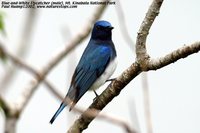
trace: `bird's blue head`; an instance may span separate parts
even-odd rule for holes
[[[112,38],[112,32],[111,32],[113,28],[111,24],[107,21],[101,20],[103,21],[97,21],[94,25],[91,38],[95,40],[111,40]]]

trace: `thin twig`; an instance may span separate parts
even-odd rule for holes
[[[128,29],[126,25],[126,21],[124,13],[121,5],[120,0],[117,0],[118,5],[117,3],[115,10],[116,9],[117,14],[120,26],[120,28],[122,35],[124,38],[124,39],[129,47],[131,48],[131,50],[135,51],[135,44],[130,35],[129,34],[127,29]]]
[[[3,97],[0,96],[0,107],[3,111],[3,112],[5,115],[5,122],[4,127],[5,133],[15,133],[16,131],[16,125],[18,117],[18,113],[12,108],[10,106],[3,98]]]
[[[37,14],[37,10],[31,8],[26,11],[28,11],[27,14],[25,21],[25,22],[22,33],[20,37],[20,41],[18,45],[16,46],[18,46],[16,51],[16,55],[21,58],[23,58],[26,53],[28,52],[27,49],[27,48],[31,46],[29,45],[28,45],[30,41],[32,34],[33,29],[34,27],[34,23],[36,19]],[[1,81],[0,82],[0,90],[2,91],[6,90],[7,84],[8,86],[9,82],[11,82],[12,79],[15,74],[16,70],[15,64],[11,66],[6,69],[6,72],[4,76],[3,76]]]
[[[9,111],[10,113],[9,109],[10,111],[10,106],[8,104],[1,95],[0,98],[0,107],[3,111],[6,117],[9,116]]]
[[[16,133],[17,125],[18,118],[16,117],[6,117],[5,122],[4,129],[4,133]]]
[[[153,133],[153,129],[151,116],[150,105],[150,99],[149,88],[148,81],[148,77],[147,73],[142,73],[142,83],[144,102],[144,108],[145,120],[147,129],[147,133]]]
[[[141,133],[141,127],[139,123],[138,116],[138,114],[136,108],[136,106],[135,101],[132,97],[130,101],[128,101],[128,104],[127,102],[130,117],[132,125],[133,128],[139,133]]]

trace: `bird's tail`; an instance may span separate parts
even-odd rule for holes
[[[60,106],[56,112],[51,119],[50,121],[51,125],[57,117],[65,107],[66,105],[62,102]]]

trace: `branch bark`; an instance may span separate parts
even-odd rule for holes
[[[175,62],[180,59],[182,58],[186,58],[187,56],[192,54],[195,53],[199,52],[200,48],[200,41],[199,41],[197,42],[196,42],[192,44],[187,46],[188,45],[185,45],[182,47],[168,54],[163,57],[161,57],[157,59],[151,59],[148,63],[147,71],[148,70],[156,70],[168,65]]]
[[[146,43],[147,37],[149,33],[149,31],[156,17],[157,16],[158,16],[160,9],[161,6],[164,0],[153,0],[152,4],[150,6],[142,23],[138,32],[137,38],[136,41],[136,58],[137,62],[141,65],[142,69],[146,70],[146,65],[149,59],[149,55],[147,53],[146,47]]]
[[[16,131],[16,127],[18,116],[18,112],[16,111],[12,108],[10,106],[0,95],[0,108],[2,109],[5,116],[5,123],[4,127],[5,125],[4,129],[5,128],[4,132],[7,133],[15,133]]]
[[[4,133],[16,133],[16,127],[18,118],[14,117],[6,117],[5,124],[5,128]]]

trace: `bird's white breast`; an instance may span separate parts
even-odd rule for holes
[[[117,59],[115,58],[114,60],[110,61],[110,62],[104,72],[93,84],[90,88],[90,90],[96,90],[97,89],[106,82],[106,79],[107,81],[114,72],[116,68],[117,64]]]

